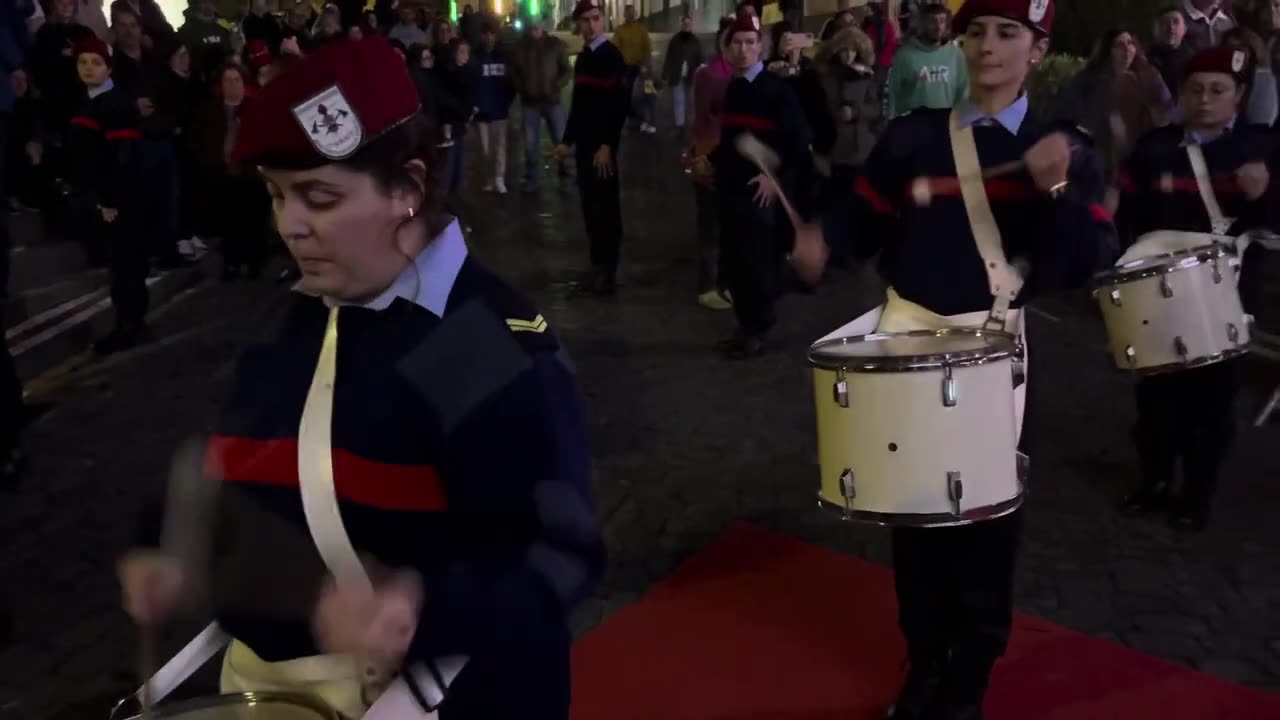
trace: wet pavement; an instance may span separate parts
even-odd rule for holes
[[[540,301],[545,317],[571,351],[589,406],[598,510],[611,555],[605,583],[574,620],[583,632],[629,602],[733,521],[745,519],[882,563],[889,559],[886,531],[837,522],[815,508],[816,458],[812,395],[804,352],[808,344],[876,302],[880,285],[869,271],[839,272],[815,294],[786,297],[772,353],[751,363],[725,364],[709,349],[731,327],[731,316],[696,306],[692,194],[678,167],[678,146],[668,132],[653,136],[627,134],[622,165],[625,236],[620,293],[612,300],[569,299],[565,287],[587,256],[576,192],[547,183],[539,195],[485,196],[474,177],[464,207],[474,252]],[[1127,431],[1133,419],[1131,381],[1110,367],[1100,326],[1084,297],[1048,299],[1030,313],[1032,481],[1018,592],[1019,609],[1235,681],[1280,692],[1280,523],[1273,521],[1280,503],[1280,424],[1243,430],[1224,477],[1211,529],[1199,536],[1179,536],[1155,520],[1120,519],[1112,507],[1133,480],[1135,459]],[[119,608],[111,562],[127,544],[138,501],[163,483],[170,451],[181,439],[206,428],[230,375],[238,350],[276,320],[285,301],[286,288],[265,282],[202,287],[160,311],[153,321],[159,341],[130,355],[43,377],[31,387],[36,400],[52,404],[29,434],[30,469],[19,489],[0,492],[0,591],[13,608],[17,627],[14,645],[0,652],[0,718],[103,717],[101,699],[128,689],[137,637]],[[1275,366],[1252,361],[1239,415],[1246,422],[1280,376]],[[514,178],[523,162],[516,146],[512,162]]]

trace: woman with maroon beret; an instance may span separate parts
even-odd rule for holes
[[[243,117],[233,161],[259,170],[272,199],[276,226],[303,275],[280,330],[244,354],[207,450],[207,472],[223,481],[207,583],[191,582],[195,568],[159,542],[159,513],[150,513],[137,547],[119,563],[126,609],[145,628],[165,622],[196,586],[209,588],[217,622],[207,636],[230,641],[220,675],[224,692],[289,689],[312,694],[347,718],[473,720],[504,718],[567,719],[569,704],[569,614],[595,585],[604,559],[589,492],[591,472],[582,402],[566,355],[537,308],[469,255],[458,221],[444,213],[435,144],[404,61],[382,37],[334,40],[293,64],[258,94]]]

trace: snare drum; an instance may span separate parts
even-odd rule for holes
[[[1022,380],[1021,353],[1014,335],[976,329],[949,329],[870,334],[821,340],[810,348],[808,357],[813,370],[821,474],[819,504],[844,518],[894,526],[936,527],[962,525],[1006,515],[1021,506],[1023,495],[1017,440],[1014,388]]]
[[[344,720],[341,715],[332,710],[319,700],[303,694],[276,692],[263,692],[220,695],[177,703],[155,709],[149,716],[155,720]],[[138,715],[128,720],[141,720],[144,716]]]
[[[1240,258],[1227,246],[1216,244],[1134,260],[1096,275],[1094,295],[1100,307],[1115,362],[1119,368],[1145,374],[1169,372],[1210,364],[1245,353],[1249,342],[1249,327],[1237,286]]]

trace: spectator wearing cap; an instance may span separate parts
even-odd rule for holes
[[[192,73],[201,82],[213,86],[217,73],[232,51],[230,32],[220,21],[216,13],[214,0],[189,0],[189,6],[184,12],[185,21],[177,30],[180,41],[190,49]]]
[[[1180,90],[1181,123],[1152,132],[1139,142],[1123,173],[1119,218],[1126,237],[1133,241],[1154,230],[1173,230],[1201,234],[1199,244],[1210,243],[1209,233],[1236,236],[1254,229],[1280,230],[1280,214],[1275,212],[1280,196],[1267,161],[1277,147],[1269,127],[1247,123],[1240,113],[1249,71],[1245,50],[1224,46],[1198,52],[1187,61]],[[1207,527],[1221,470],[1237,433],[1234,408],[1238,387],[1238,360],[1228,359],[1211,365],[1140,378],[1136,386],[1137,421],[1134,430],[1141,470],[1139,486],[1121,504],[1127,514],[1165,513],[1173,528],[1196,531]],[[1254,246],[1245,251],[1240,287],[1247,311],[1254,310],[1260,247]],[[1206,192],[1214,199],[1224,220],[1216,223],[1203,198]],[[1203,158],[1204,176],[1197,175],[1192,155]],[[1174,481],[1177,467],[1181,465],[1182,485],[1175,492]]]
[[[271,11],[268,0],[250,0],[249,9],[240,23],[240,27],[246,46],[256,40],[262,42],[269,53],[275,55],[280,54],[280,44],[284,37],[284,32],[281,22]]]
[[[539,185],[543,162],[540,139],[542,124],[546,124],[553,148],[560,144],[564,134],[566,119],[561,99],[564,89],[573,77],[573,71],[569,63],[567,48],[562,40],[548,33],[543,23],[533,18],[527,18],[524,32],[512,47],[509,55],[508,70],[514,91],[520,100],[525,156],[524,179],[524,192],[535,192]],[[559,169],[562,181],[568,178],[568,167],[561,162]]]
[[[1105,186],[1090,138],[1071,124],[1040,121],[1025,91],[1028,75],[1048,52],[1055,11],[1054,0],[968,0],[955,14],[951,30],[961,38],[970,80],[966,98],[950,109],[920,109],[890,120],[855,182],[850,221],[856,253],[863,258],[879,254],[879,272],[889,289],[885,304],[851,323],[844,334],[922,330],[979,325],[992,314],[993,290],[1019,284],[1021,258],[1032,271],[1004,317],[1004,327],[1020,335],[1024,344],[1035,339],[1022,331],[1022,307],[1040,294],[1082,287],[1115,257],[1115,229],[1104,206]],[[1024,520],[1017,501],[972,511],[985,519],[964,527],[897,527],[890,530],[899,626],[905,640],[909,667],[904,683],[886,717],[892,720],[980,720],[993,668],[1006,649],[1012,625],[1016,559]],[[1020,171],[978,184],[997,232],[996,239],[971,225],[968,204],[978,200],[963,195],[957,178],[979,176],[983,169],[1021,159]],[[811,235],[798,233],[792,257],[821,259]],[[1024,444],[1034,431],[1016,410],[1014,420]],[[822,263],[803,267],[805,276],[815,276]],[[1028,382],[1054,382],[1032,372]]]
[[[136,181],[140,158],[138,145],[142,137],[135,100],[116,87],[111,79],[112,57],[109,47],[95,36],[81,41],[74,49],[78,72],[87,94],[71,120],[66,139],[68,176],[75,198],[74,205],[83,235],[94,253],[106,259],[110,267],[111,297],[115,316],[113,329],[93,346],[96,353],[104,355],[132,347],[146,339],[145,316],[148,304],[146,281],[149,267],[148,248],[139,218],[145,205]]]
[[[1280,99],[1278,95],[1277,78],[1272,68],[1272,57],[1264,40],[1250,28],[1238,27],[1224,34],[1222,45],[1245,53],[1245,64],[1246,89],[1244,101],[1241,107],[1244,120],[1249,123],[1271,126],[1280,114]]]
[[[720,207],[720,257],[726,287],[733,303],[737,328],[714,348],[728,360],[746,360],[764,353],[766,338],[776,321],[775,304],[782,291],[781,267],[790,229],[782,208],[766,189],[772,182],[736,149],[740,137],[751,133],[780,159],[775,172],[803,218],[808,216],[813,183],[811,135],[800,101],[785,78],[765,70],[760,54],[762,36],[758,18],[738,16],[730,30],[727,55],[735,74],[725,91],[720,139],[710,156]]]
[[[557,337],[537,308],[469,254],[459,221],[444,212],[434,139],[403,61],[381,37],[326,43],[258,94],[233,152],[236,163],[259,168],[274,202],[275,223],[303,273],[280,328],[242,356],[209,443],[208,459],[222,484],[220,539],[212,549],[210,586],[224,588],[212,610],[232,638],[221,673],[222,692],[301,690],[346,717],[568,720],[570,706],[569,615],[596,585],[605,555],[593,512],[590,461],[582,399]],[[158,503],[148,508],[134,550],[119,563],[126,608],[135,622],[153,628],[167,622],[187,589],[159,548],[162,519]],[[326,470],[294,462],[300,446],[335,462]],[[308,502],[318,491],[323,507]]]
[[[473,62],[477,76],[474,90],[476,113],[475,120],[482,147],[484,168],[480,171],[487,177],[484,189],[502,194],[507,192],[506,175],[508,120],[514,95],[508,71],[507,53],[497,43],[497,28],[492,21],[486,20],[482,27],[481,40]]]
[[[615,295],[622,233],[622,224],[617,160],[621,134],[629,111],[630,101],[626,66],[617,48],[604,36],[604,18],[599,0],[579,0],[573,14],[585,46],[576,58],[574,69],[574,85],[569,116],[561,144],[556,147],[553,155],[561,162],[572,152],[576,158],[579,191],[590,248],[591,269],[581,284],[583,289],[597,295]]]
[[[132,13],[138,18],[141,29],[141,42],[149,50],[155,49],[159,45],[169,43],[176,32],[166,18],[162,10],[155,0],[114,0],[110,6],[110,12],[112,16],[119,10],[124,10]],[[111,22],[114,26],[114,17]]]
[[[1187,33],[1187,21],[1178,4],[1172,4],[1165,7],[1157,13],[1153,25],[1153,41],[1147,50],[1147,59],[1160,73],[1172,96],[1177,96],[1185,64],[1194,51],[1184,40]]]
[[[62,143],[69,121],[79,104],[84,90],[77,71],[73,49],[76,44],[94,35],[93,31],[76,21],[77,0],[52,0],[47,20],[36,33],[33,46],[28,58],[34,83],[40,94],[39,111],[46,152],[44,162],[52,166],[56,175],[62,173]]]

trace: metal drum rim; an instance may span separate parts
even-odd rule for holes
[[[1246,344],[1240,346],[1190,360],[1186,362],[1178,362],[1132,369],[1133,373],[1140,376],[1156,375],[1207,366],[1248,354],[1250,350]]]
[[[1026,493],[1023,483],[1019,480],[1019,491],[1015,497],[995,504],[969,510],[964,515],[958,516],[948,513],[915,514],[905,513],[884,513],[869,511],[850,510],[819,497],[818,502],[820,509],[837,516],[842,521],[862,523],[888,527],[938,528],[967,526],[1000,518],[1013,513],[1021,507],[1025,499]]]
[[[1173,273],[1189,269],[1226,257],[1234,256],[1235,252],[1224,244],[1214,244],[1175,252],[1158,254],[1137,259],[1125,264],[1102,271],[1095,275],[1095,283],[1097,287],[1129,282]],[[1143,267],[1134,266],[1145,265],[1154,260],[1167,260],[1171,262]]]
[[[341,720],[342,716],[318,698],[302,693],[278,691],[221,694],[194,698],[154,709],[151,713],[151,717],[161,720],[168,718],[174,718],[182,714],[215,708],[221,706],[242,705],[260,702],[284,702],[299,706],[304,709],[315,711],[317,717],[326,720]],[[125,720],[140,720],[143,715],[135,715]]]
[[[989,330],[982,328],[943,328],[934,330],[914,330],[898,332],[877,332],[833,338],[815,343],[808,349],[807,358],[811,366],[826,370],[842,370],[850,372],[897,372],[973,366],[1014,357],[1018,352],[1018,341],[1014,334],[999,330]],[[848,345],[852,343],[895,338],[930,337],[953,336],[989,337],[1007,344],[1008,348],[997,345],[994,349],[974,350],[960,352],[878,357],[873,359],[845,356],[838,358],[821,356],[822,351],[830,347]]]

